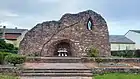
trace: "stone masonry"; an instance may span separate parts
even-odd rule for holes
[[[20,48],[19,53],[24,55],[33,56],[56,56],[59,49],[58,48],[62,47],[67,49],[68,53],[68,56],[72,56],[81,57],[87,56],[88,50],[92,47],[93,47],[99,50],[99,56],[110,56],[110,50],[109,37],[108,28],[106,22],[102,16],[91,10],[86,10],[88,11],[81,12],[77,14],[67,14],[63,15],[61,19],[58,21],[47,21],[37,25],[29,31],[26,34],[24,38],[21,42],[20,44]],[[88,29],[88,25],[89,19],[91,22],[91,29]]]

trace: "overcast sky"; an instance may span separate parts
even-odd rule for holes
[[[118,35],[124,35],[128,30],[132,29],[136,30],[140,30],[140,0],[0,0],[0,25],[5,25],[9,28],[14,28],[14,27],[31,29],[33,27],[38,23],[49,20],[59,20],[63,14],[68,13],[76,13],[87,10],[92,10],[100,14],[104,17],[107,22],[109,30],[109,32],[112,36],[112,34]]]

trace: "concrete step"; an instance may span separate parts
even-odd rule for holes
[[[41,76],[48,77],[65,77],[63,76],[67,77],[69,76],[72,77],[78,76],[78,77],[82,76],[83,77],[92,77],[92,74],[91,69],[87,68],[83,63],[25,63],[25,66],[22,68],[24,68],[21,74],[22,77],[27,76],[31,77],[36,76],[43,77]]]
[[[26,62],[35,63],[80,63],[81,62],[81,58],[77,57],[28,57],[26,61]]]
[[[92,73],[90,69],[26,69],[21,73]]]
[[[47,69],[89,69],[82,63],[24,63],[24,64],[23,68],[26,69],[44,69],[42,70]]]
[[[51,76],[51,77],[58,76],[64,76],[62,77],[67,76],[78,76],[91,77],[92,75],[92,73],[22,73],[21,76],[48,76],[46,77]]]
[[[57,77],[52,77],[42,76],[44,77],[38,76],[21,76],[20,79],[92,79],[92,77],[86,77],[74,76],[75,77],[70,76],[60,77],[61,76]]]
[[[60,67],[60,69],[58,68],[50,69],[52,68],[47,69],[49,68],[24,68],[24,70],[92,70],[88,68],[82,68],[84,69],[78,68],[80,69],[76,68],[71,68],[67,69],[65,68],[61,69]]]

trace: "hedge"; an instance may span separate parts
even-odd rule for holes
[[[111,55],[113,56],[126,57],[135,57],[135,50],[121,50],[119,51],[111,51]]]
[[[140,49],[139,49],[135,51],[135,55],[136,57],[140,57]]]
[[[111,55],[113,56],[126,57],[140,57],[140,49],[136,49],[138,50],[125,50],[115,51],[111,51]]]
[[[0,49],[0,52],[9,52],[15,54],[19,53],[18,52],[18,49],[16,48],[15,50],[11,50],[5,49]]]
[[[11,53],[7,52],[0,52],[0,64],[4,64],[4,60],[7,55],[11,55]]]
[[[5,57],[5,61],[9,62],[9,63],[14,65],[15,67],[16,65],[17,64],[21,64],[25,62],[26,57],[24,56],[23,56],[16,54],[10,54],[12,55],[8,55]]]

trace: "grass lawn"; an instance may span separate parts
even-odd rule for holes
[[[18,77],[6,75],[0,74],[0,79],[20,79]]]
[[[92,79],[140,79],[140,74],[134,74],[120,73],[108,73],[110,74],[98,75],[94,76],[94,78]]]

